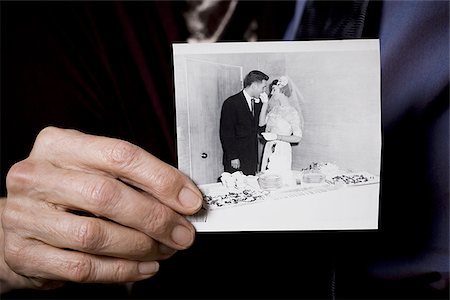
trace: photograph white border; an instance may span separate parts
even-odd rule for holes
[[[191,158],[190,135],[189,108],[185,111],[189,101],[187,81],[198,79],[188,72],[186,61],[188,57],[195,58],[239,54],[261,55],[287,53],[301,55],[307,53],[345,53],[372,52],[369,67],[371,74],[370,81],[363,83],[371,88],[372,96],[373,123],[368,134],[373,147],[372,156],[378,166],[370,174],[374,175],[368,184],[341,184],[337,186],[309,185],[305,183],[301,186],[280,189],[279,191],[271,191],[263,201],[252,201],[215,209],[207,205],[198,215],[189,218],[199,232],[267,231],[288,231],[299,230],[303,231],[330,230],[378,230],[379,196],[379,186],[381,158],[381,112],[379,40],[329,40],[323,41],[267,42],[242,43],[238,42],[224,43],[173,44],[176,111],[177,119],[177,144],[179,168],[189,176],[192,175],[192,160],[187,166],[186,161]],[[219,181],[199,184],[200,189],[206,196],[219,194],[224,191],[224,184]],[[250,191],[257,177],[249,177]],[[246,75],[241,73],[240,80]],[[242,192],[243,188],[236,191]]]

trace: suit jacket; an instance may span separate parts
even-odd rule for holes
[[[225,100],[222,106],[220,122],[220,135],[223,151],[223,162],[225,171],[232,173],[238,170],[231,167],[231,160],[236,159],[240,159],[240,170],[247,175],[253,175],[257,172],[258,154],[258,142],[257,138],[259,115],[262,107],[261,103],[255,103],[254,109],[255,111],[255,116],[253,116],[242,91],[237,94],[232,96]]]

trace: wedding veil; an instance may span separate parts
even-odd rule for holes
[[[278,80],[277,85],[283,92],[288,98],[291,106],[296,109],[300,120],[300,128],[303,132],[304,120],[302,111],[302,107],[304,103],[304,98],[296,84],[292,81],[290,77],[286,75],[282,75]],[[269,111],[271,108],[269,106]]]

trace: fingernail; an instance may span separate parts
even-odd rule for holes
[[[156,262],[140,262],[138,266],[139,272],[144,275],[149,275],[155,273],[159,270],[159,264]]]
[[[160,244],[159,246],[159,250],[161,254],[167,255],[171,255],[175,253],[176,251],[176,249],[171,248],[163,244]]]
[[[190,189],[186,187],[185,187],[180,191],[179,196],[179,200],[185,208],[196,208],[200,206],[201,204],[202,199],[195,193]]]
[[[191,244],[193,239],[192,232],[187,228],[181,225],[177,225],[173,230],[171,236],[173,241],[177,244],[181,246],[187,246]]]

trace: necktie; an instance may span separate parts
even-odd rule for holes
[[[251,107],[252,115],[255,116],[254,112],[255,98],[252,98],[251,101]]]
[[[379,5],[373,1],[365,0],[343,1],[313,1],[309,0],[306,4],[304,14],[300,25],[296,35],[296,39],[310,39],[333,38],[337,39],[348,38],[360,38],[365,35],[368,36],[373,35],[369,26],[364,26],[368,18],[372,18],[372,15],[367,16],[368,12],[369,2],[372,7],[371,13],[375,14]]]

